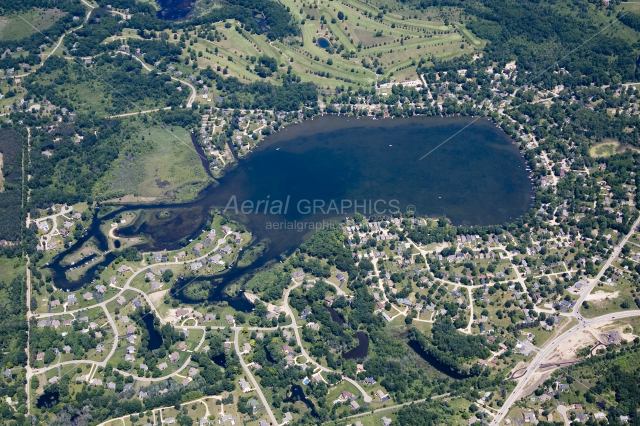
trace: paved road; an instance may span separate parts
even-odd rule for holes
[[[196,89],[193,85],[183,80],[173,77],[170,78],[183,84],[188,86],[191,89],[192,93],[187,102],[187,107],[192,107],[192,105],[195,100],[197,94]]]
[[[161,377],[153,378],[142,378],[136,375],[131,374],[131,373],[119,370],[115,368],[113,369],[125,376],[132,376],[141,380],[153,382],[156,381],[163,381],[173,376],[180,374],[183,370],[187,368],[191,360],[191,356],[190,354],[181,367],[177,370],[167,375]],[[197,352],[202,346],[205,341],[206,337],[206,330],[204,326],[199,328],[203,330],[203,334],[199,342],[193,351],[193,352]],[[112,354],[110,354],[105,361],[106,362],[110,358]]]
[[[269,416],[272,425],[279,425],[259,385],[244,361],[239,347],[239,335],[241,330],[236,327],[234,339],[235,349],[238,356],[243,369],[249,378],[252,385],[258,394]]]
[[[191,107],[196,98],[197,94],[196,88],[190,83],[172,76],[170,78],[175,81],[177,81],[189,87],[192,93],[187,102],[187,107]],[[138,60],[147,71],[152,71],[153,68],[149,66],[142,60],[138,57],[129,53],[123,52],[117,52],[120,53],[127,54]]]
[[[303,283],[292,280],[294,284],[285,290],[283,307],[286,310],[292,321],[292,325],[298,345],[301,349],[301,353],[305,356],[308,361],[321,371],[336,373],[335,371],[321,365],[311,358],[303,346],[295,317],[288,303],[288,298],[291,290],[295,289]],[[348,381],[358,389],[362,394],[365,402],[370,402],[373,400],[360,385],[359,383],[352,379],[342,375],[342,379]]]
[[[172,108],[170,107],[166,107],[164,108],[160,108],[142,111],[136,112],[127,113],[110,116],[109,118],[114,118],[130,116],[134,115],[150,113],[155,112],[162,110],[169,110]]]
[[[640,310],[632,310],[634,311],[619,312],[605,315],[588,320],[582,319],[579,324],[551,341],[540,351],[527,367],[527,370],[492,422],[491,425],[496,426],[502,421],[507,414],[510,408],[519,398],[520,394],[541,364],[545,359],[549,357],[558,346],[560,344],[569,338],[574,336],[586,328],[599,323],[619,319],[640,316]]]
[[[129,286],[133,279],[141,273],[146,271],[154,267],[161,267],[169,265],[179,265],[191,263],[199,261],[210,255],[218,249],[226,240],[226,236],[219,239],[216,245],[212,250],[201,256],[191,260],[168,262],[152,264],[143,267],[134,272],[132,276],[126,281],[125,285],[121,288],[119,292],[109,299],[97,304],[89,306],[89,308],[94,308],[100,306],[104,306],[111,301],[115,300],[119,296],[126,290],[132,290],[141,294],[145,299],[151,308],[159,318],[162,324],[166,323],[162,317],[157,311],[155,307],[146,293],[136,288]],[[48,317],[58,316],[62,314],[74,314],[87,309],[86,307],[73,310],[68,310],[64,312],[36,314],[36,318],[40,319]]]
[[[350,418],[356,418],[366,416],[372,414],[370,413],[375,413],[382,412],[398,408],[416,403],[424,402],[428,400],[432,400],[446,397],[450,395],[450,393],[446,393],[444,394],[438,395],[431,397],[404,403],[386,407],[382,408],[376,409],[372,411],[363,412],[358,414],[342,418],[340,421]],[[331,423],[330,421],[326,423]]]
[[[613,251],[598,274],[589,283],[587,289],[583,289],[581,294],[573,309],[574,313],[580,318],[579,311],[583,302],[592,291],[613,261],[619,257],[621,250],[640,223],[640,215],[634,223],[630,231],[621,241]]]

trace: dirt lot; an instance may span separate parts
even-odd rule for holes
[[[618,297],[619,295],[619,291],[618,291],[611,293],[600,290],[599,290],[594,293],[588,295],[586,299],[587,301],[591,301],[596,302],[603,301],[609,299],[614,299]]]
[[[544,363],[553,362],[569,362],[577,359],[577,353],[579,349],[589,346],[590,347],[594,345],[598,342],[597,336],[599,336],[600,332],[597,328],[592,326],[585,329],[561,343],[552,354]]]
[[[152,293],[148,295],[149,298],[153,304],[155,306],[159,305],[163,301],[165,294],[169,291],[167,290],[162,290],[164,291],[159,291]],[[175,316],[174,314],[174,318],[175,320]]]

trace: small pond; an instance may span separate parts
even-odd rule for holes
[[[57,391],[55,392],[46,392],[37,399],[36,406],[39,410],[40,409],[52,407],[52,406],[57,404],[59,400],[60,395]]]
[[[226,355],[223,353],[220,354],[215,356],[211,358],[214,363],[220,367],[224,368],[226,364]]]
[[[365,332],[359,331],[353,335],[359,340],[359,345],[355,348],[349,351],[342,355],[342,359],[362,359],[366,358],[368,351],[369,344],[368,337]]]
[[[288,403],[294,403],[297,401],[301,401],[310,409],[315,416],[315,404],[311,400],[307,398],[301,386],[299,385],[292,385],[291,390],[291,395],[287,398],[282,401]]]
[[[340,315],[336,310],[331,307],[326,307],[325,309],[329,312],[333,321],[337,323],[341,326],[343,326],[344,322],[343,318]]]
[[[318,39],[317,37],[317,45],[322,48],[325,49],[331,46],[331,43],[327,39],[323,37],[319,37]]]
[[[149,334],[149,339],[148,343],[147,348],[150,351],[160,348],[163,342],[163,339],[155,329],[154,322],[154,315],[148,314],[142,317],[146,328]]]

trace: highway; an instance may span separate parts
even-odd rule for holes
[[[581,318],[579,324],[561,335],[550,341],[536,356],[527,367],[526,373],[519,379],[519,383],[505,402],[503,406],[493,420],[491,425],[496,426],[504,419],[512,405],[518,400],[522,391],[545,359],[548,358],[561,343],[590,326],[609,321],[640,316],[640,310],[632,310],[634,311],[619,312],[605,315],[588,320]]]
[[[589,326],[615,319],[620,319],[640,316],[640,310],[620,312],[605,315],[587,320],[581,316],[579,312],[583,301],[587,298],[614,260],[618,258],[622,248],[626,243],[640,223],[640,217],[638,217],[632,226],[630,232],[626,234],[614,249],[596,276],[588,282],[588,285],[583,288],[579,297],[574,306],[573,310],[569,316],[578,318],[579,324],[548,342],[544,346],[527,367],[526,373],[519,379],[519,383],[509,396],[500,410],[491,423],[492,426],[497,426],[505,417],[514,403],[520,398],[520,394],[545,359],[549,357],[558,346],[559,344],[580,332]]]

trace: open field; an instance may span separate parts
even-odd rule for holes
[[[620,153],[627,150],[636,150],[638,149],[627,145],[622,145],[617,140],[607,139],[601,143],[595,145],[590,148],[589,153],[591,157],[599,158],[600,157],[608,157],[612,155]]]
[[[115,162],[115,166],[96,186],[96,191],[102,193],[132,194],[136,196],[179,199],[184,200],[194,198],[197,193],[209,181],[199,157],[192,144],[190,136],[183,127],[168,128],[139,126],[137,134],[131,139],[131,150],[138,153],[121,155]]]
[[[34,9],[25,13],[13,15],[3,16],[0,20],[0,40],[18,40],[27,37],[37,31],[41,31],[46,29],[53,25],[60,17],[64,16],[65,13],[57,9]]]

